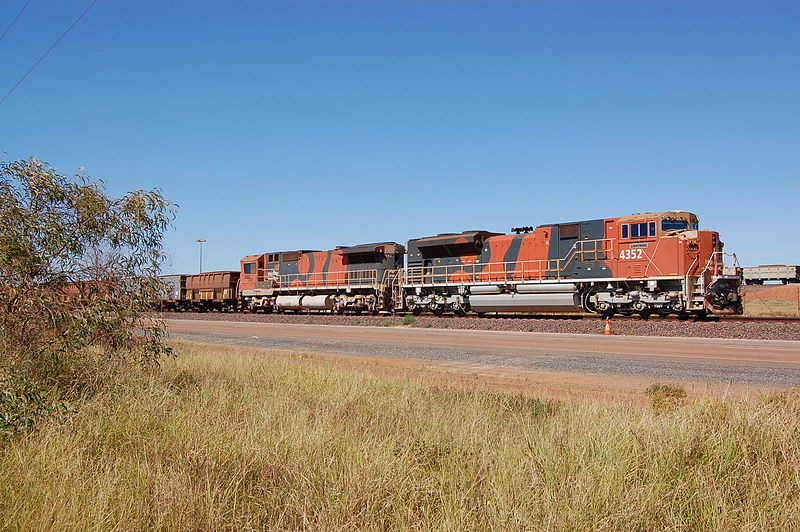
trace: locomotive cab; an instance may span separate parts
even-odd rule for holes
[[[620,280],[613,283],[613,290],[598,293],[594,298],[595,305],[589,305],[606,314],[617,312],[625,313],[636,312],[644,315],[651,312],[666,313],[675,312],[679,315],[730,314],[742,313],[738,291],[741,280],[736,269],[726,268],[723,246],[716,231],[700,230],[697,215],[683,211],[668,211],[659,213],[646,213],[607,220],[607,238],[614,243],[615,252],[612,262],[613,277]]]

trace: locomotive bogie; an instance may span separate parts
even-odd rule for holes
[[[449,313],[462,314],[466,312],[468,308],[467,302],[465,297],[459,294],[435,293],[431,293],[421,294],[411,294],[406,296],[405,301],[406,308],[416,314],[423,312],[430,312],[436,315],[440,315],[446,312]]]
[[[587,310],[592,310],[605,316],[610,316],[616,313],[631,315],[635,313],[645,317],[653,313],[664,316],[674,312],[678,313],[686,310],[682,292],[650,291],[642,289],[626,290],[621,288],[616,291],[603,291],[595,293],[587,302],[589,303]]]

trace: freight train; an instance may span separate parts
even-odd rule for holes
[[[800,283],[800,265],[761,265],[763,266],[747,267],[743,268],[743,280],[745,284],[752,285],[760,285],[766,282],[779,282],[783,284],[787,284]]]
[[[169,296],[161,303],[164,308],[180,310],[233,310],[254,312],[411,313],[454,314],[519,313],[546,314],[572,312],[649,316],[674,314],[682,318],[712,314],[742,314],[742,304],[739,293],[743,275],[733,256],[725,253],[717,231],[699,229],[698,216],[682,210],[516,228],[509,234],[475,230],[410,239],[405,246],[392,241],[341,247],[326,251],[305,250],[273,251],[243,257],[238,271],[162,277]]]

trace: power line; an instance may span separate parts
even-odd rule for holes
[[[32,0],[28,0],[23,6],[16,16],[11,22],[3,33],[0,37],[0,42],[4,39],[6,35],[14,25],[28,6]]]
[[[72,23],[30,68],[10,90],[0,100],[0,105],[2,105],[6,100],[28,76],[45,58],[59,43],[69,32],[83,17],[92,7],[98,0],[93,0],[88,6]]]

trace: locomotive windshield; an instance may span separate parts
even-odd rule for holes
[[[688,222],[685,220],[673,220],[665,219],[661,221],[661,231],[680,230],[686,230],[688,227]]]

